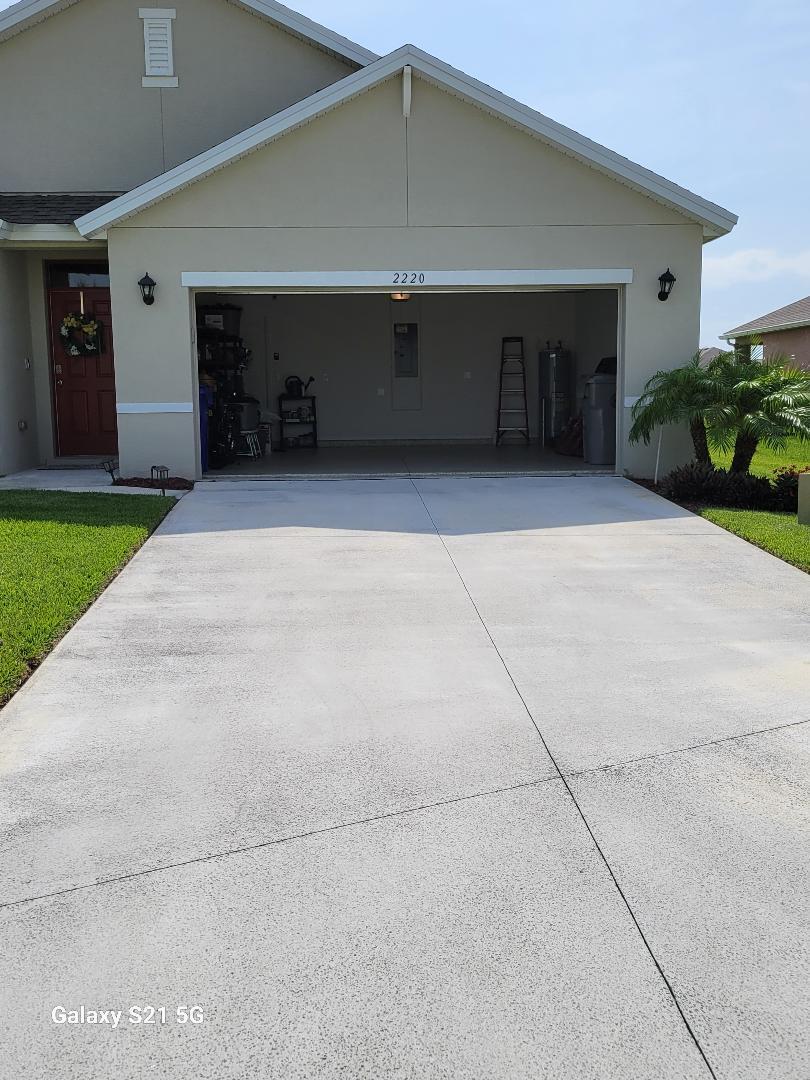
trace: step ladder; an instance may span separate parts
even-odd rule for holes
[[[500,445],[505,436],[523,438],[528,443],[530,442],[526,385],[526,375],[523,337],[504,337],[502,342],[496,436],[495,445]]]

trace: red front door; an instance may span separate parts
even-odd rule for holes
[[[93,287],[89,288],[53,288],[50,292],[51,329],[57,453],[65,456],[74,455],[117,454],[116,406],[110,293],[108,288]],[[99,327],[97,347],[80,329],[69,328],[67,337],[62,331],[67,316],[78,315],[80,321],[94,320]],[[87,350],[88,339],[91,349]]]

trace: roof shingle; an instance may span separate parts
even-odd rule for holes
[[[726,332],[720,336],[726,339],[752,334],[765,333],[780,329],[810,325],[810,296],[808,296]]]
[[[0,220],[15,224],[68,224],[117,197],[122,192],[107,192],[105,193],[0,193]]]

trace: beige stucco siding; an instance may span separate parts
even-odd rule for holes
[[[417,80],[412,119],[403,123],[400,79],[396,78],[109,231],[119,401],[128,402],[193,401],[196,393],[194,366],[190,352],[191,319],[189,293],[180,282],[182,272],[372,270],[630,268],[635,276],[621,300],[625,341],[623,398],[638,396],[652,371],[681,363],[698,348],[702,228],[587,167],[550,151],[544,144]],[[157,304],[149,310],[140,302],[136,281],[146,269],[158,280]],[[649,472],[655,450],[625,448],[623,466],[633,472]],[[668,304],[657,301],[658,276],[669,265],[679,279]],[[662,462],[682,460],[686,444],[678,433],[666,433]],[[156,423],[174,431],[189,421],[164,416]],[[183,468],[195,467],[190,450]],[[477,168],[484,181],[469,178]],[[139,421],[128,419],[133,434]]]
[[[35,464],[37,456],[34,387],[34,375],[32,367],[26,367],[25,361],[31,357],[27,287],[24,254],[0,251],[0,475],[20,470]],[[26,431],[20,431],[18,425],[21,420],[27,424]]]
[[[138,0],[85,0],[0,44],[0,145],[14,150],[0,156],[0,191],[126,191],[350,73],[355,68],[223,0],[171,0],[177,14],[173,24],[175,68],[180,84],[175,88],[142,87],[144,64],[143,32]]]
[[[806,369],[810,369],[810,328],[808,326],[768,333],[762,336],[766,359],[782,358],[787,357],[789,362]]]
[[[396,76],[359,97],[134,217],[128,227],[291,226],[409,225],[413,226],[494,225],[683,225],[683,216],[420,79],[414,79],[412,114],[407,122],[402,115],[402,77]]]
[[[536,224],[556,225],[681,224],[682,218],[673,211],[587,167],[497,118],[418,78],[414,82],[412,114],[408,126],[409,194],[409,224],[414,225],[513,225]]]
[[[328,227],[405,225],[407,184],[405,122],[401,112],[401,91],[398,79],[392,79],[347,105],[311,123],[266,148],[248,156],[134,217],[126,225],[137,228],[240,227]]]

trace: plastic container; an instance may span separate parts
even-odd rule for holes
[[[584,459],[587,464],[596,465],[615,465],[616,419],[616,375],[596,374],[588,379],[585,385],[585,396],[583,412],[584,426]]]

